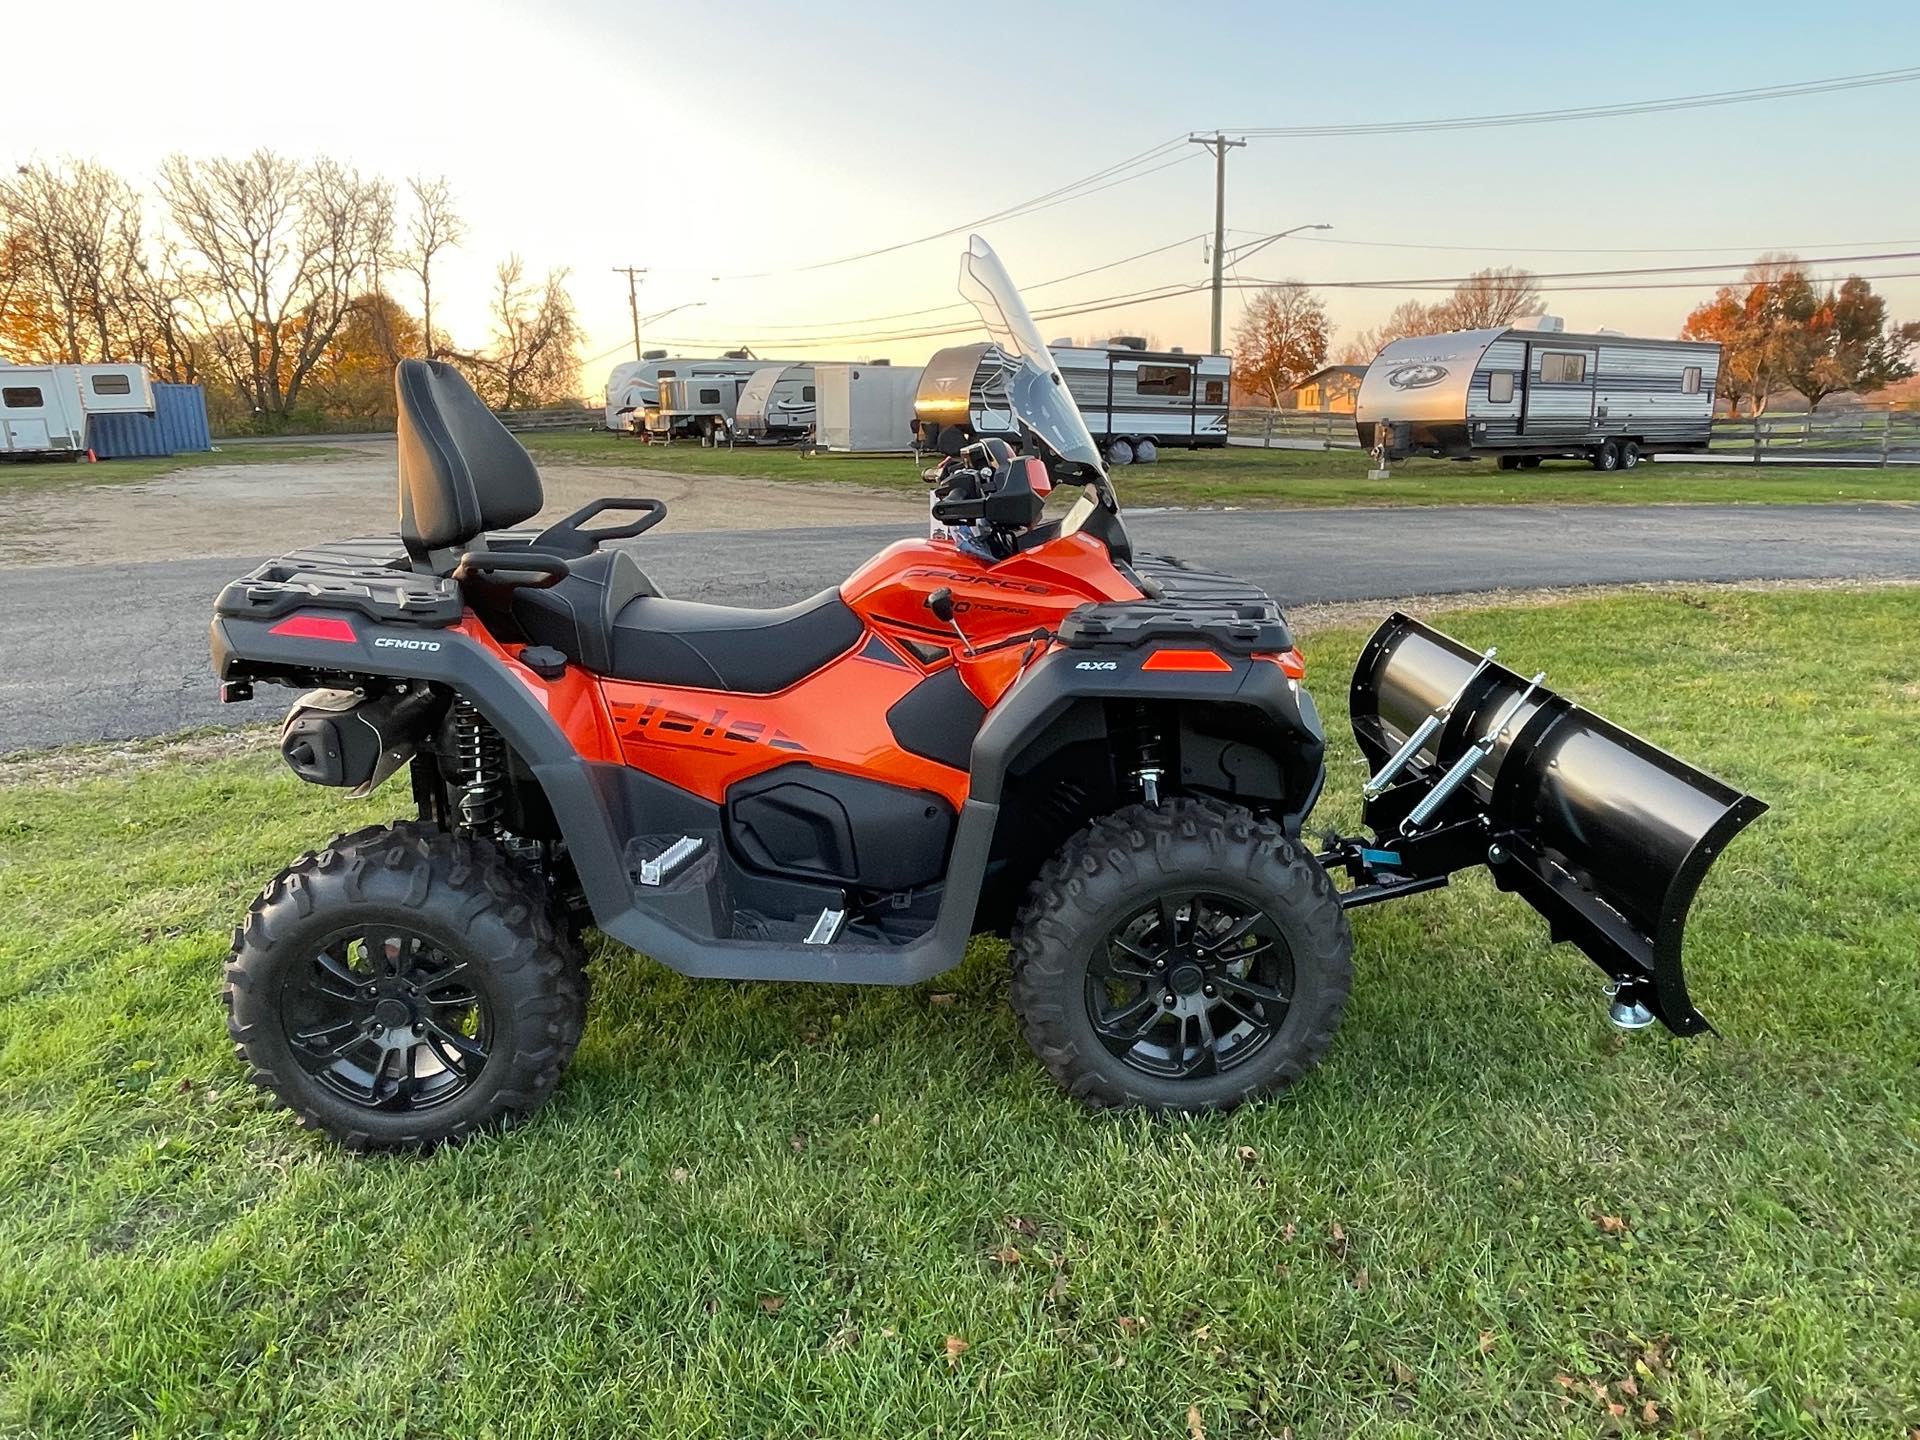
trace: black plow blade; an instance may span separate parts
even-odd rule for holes
[[[1373,635],[1357,663],[1350,696],[1353,732],[1377,780],[1369,785],[1365,819],[1377,838],[1370,849],[1348,846],[1341,860],[1358,875],[1386,880],[1367,897],[1443,882],[1446,872],[1485,862],[1501,889],[1518,893],[1547,918],[1553,940],[1573,942],[1613,978],[1617,1016],[1642,1005],[1676,1034],[1692,1034],[1709,1027],[1689,999],[1682,964],[1682,942],[1689,908],[1702,878],[1733,837],[1767,806],[1531,680],[1404,614],[1395,613]]]

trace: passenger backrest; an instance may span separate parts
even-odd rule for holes
[[[545,502],[537,470],[523,446],[502,426],[460,374],[443,361],[404,360],[396,368],[400,535],[415,564],[443,570],[484,531],[518,525],[534,516]]]

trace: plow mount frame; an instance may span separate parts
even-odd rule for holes
[[[1738,832],[1767,809],[1766,805],[1531,680],[1398,611],[1377,629],[1358,660],[1350,693],[1352,731],[1377,780],[1367,787],[1362,820],[1375,839],[1331,834],[1318,858],[1327,871],[1346,876],[1342,907],[1354,909],[1441,887],[1458,871],[1485,865],[1499,890],[1518,894],[1547,919],[1551,941],[1574,943],[1607,974],[1617,1006],[1642,1006],[1676,1035],[1692,1035],[1712,1028],[1690,1000],[1682,963],[1685,924],[1695,893],[1714,861]]]

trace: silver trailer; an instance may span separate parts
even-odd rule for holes
[[[1721,353],[1718,344],[1564,332],[1556,318],[1542,315],[1506,327],[1410,338],[1386,345],[1369,366],[1358,393],[1355,416],[1360,442],[1383,462],[1423,455],[1455,459],[1497,457],[1501,468],[1531,467],[1548,458],[1583,458],[1599,469],[1630,468],[1650,454],[1706,450],[1710,436],[1713,400]]]
[[[814,430],[817,412],[816,372],[810,363],[764,368],[748,379],[740,391],[734,417],[734,438],[756,443],[777,443],[802,439]]]
[[[914,449],[916,396],[923,372],[920,368],[862,362],[858,363],[816,363],[813,368],[818,396],[815,442],[818,449],[848,453],[886,453]]]
[[[619,364],[610,372],[606,392],[606,424],[609,429],[664,438],[683,435],[725,433],[732,425],[742,386],[757,373],[768,368],[782,369],[795,362],[758,359],[743,350],[716,357],[677,357],[650,351],[641,360]]]
[[[135,364],[85,364],[11,365],[0,361],[0,454],[11,457],[50,456],[77,458],[88,452],[88,419],[95,414],[153,413],[155,405],[151,383],[145,367]]]
[[[1138,337],[1114,337],[1105,348],[1056,344],[1049,347],[1094,438],[1102,445],[1110,464],[1151,463],[1161,446],[1202,448],[1226,445],[1231,363],[1229,356],[1148,350]],[[1013,435],[1012,415],[1005,396],[1006,358],[990,343],[940,350],[927,364],[916,401],[917,433],[924,449],[937,448],[942,430],[957,424],[968,438]]]

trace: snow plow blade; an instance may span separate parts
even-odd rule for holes
[[[1733,837],[1767,806],[1521,675],[1404,614],[1395,613],[1372,636],[1356,666],[1350,697],[1353,732],[1376,778],[1370,782],[1364,819],[1377,838],[1370,849],[1346,842],[1334,856],[1361,885],[1353,904],[1388,898],[1400,890],[1442,884],[1450,871],[1485,863],[1501,889],[1518,893],[1549,921],[1552,940],[1573,942],[1611,976],[1615,1023],[1630,1027],[1655,1016],[1677,1035],[1711,1028],[1690,1001],[1681,962],[1687,912],[1702,878]]]

